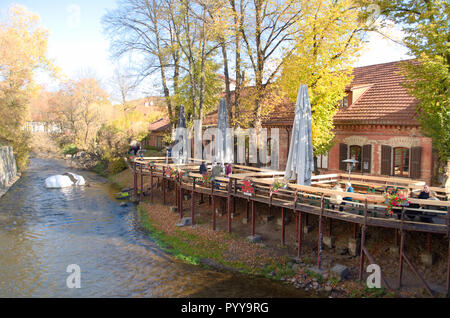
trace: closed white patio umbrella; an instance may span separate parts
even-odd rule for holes
[[[284,177],[286,181],[296,180],[298,185],[311,185],[311,179],[313,172],[314,166],[311,125],[311,107],[306,85],[302,84],[299,88],[297,98],[295,112],[295,118],[293,124],[292,135],[290,145],[288,158]]]

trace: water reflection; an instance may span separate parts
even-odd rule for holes
[[[32,159],[29,169],[18,182],[0,201],[0,297],[222,297],[301,297],[306,295],[292,287],[268,280],[224,272],[209,270],[176,261],[164,253],[141,231],[136,218],[136,212],[134,206],[122,207],[112,197],[112,191],[105,179],[87,172],[81,172],[90,186],[64,189],[45,189],[43,183],[46,177],[68,171],[63,162],[49,159]],[[78,264],[81,268],[81,289],[67,289],[66,284],[66,269],[69,264]]]

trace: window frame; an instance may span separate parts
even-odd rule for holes
[[[392,150],[392,175],[398,177],[408,177],[410,176],[411,156],[411,149],[406,147],[393,147]],[[395,165],[396,167],[396,150],[398,150],[399,149],[403,151],[401,151],[400,164],[400,174],[396,174]],[[406,150],[408,154],[407,159],[408,157],[407,171],[405,174],[404,169],[404,160],[405,150]]]
[[[352,158],[352,147],[355,147],[359,148],[359,158],[355,158],[355,160],[358,160],[358,162],[353,170],[355,172],[362,172],[362,149],[363,147],[359,145],[348,145],[348,158]]]

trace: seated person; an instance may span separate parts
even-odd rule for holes
[[[332,204],[332,208],[334,209],[334,205],[341,205],[342,201],[342,195],[336,194],[334,194],[330,196],[330,203]],[[341,192],[343,192],[342,188],[338,185],[340,184],[335,184],[335,186],[330,190]],[[339,210],[342,211],[343,209],[341,206]]]
[[[222,167],[220,163],[216,163],[214,160],[213,165],[211,172],[211,180],[214,184],[216,189],[219,189],[220,183],[215,181],[216,177],[220,177],[222,174]]]
[[[434,213],[422,213],[424,214],[419,216],[421,222],[432,223],[432,218],[438,214]],[[428,188],[428,198],[425,199],[431,200],[435,200],[439,201],[441,200],[437,197],[436,192],[432,191],[431,192]],[[425,211],[423,212],[427,212],[426,211],[426,209],[431,210],[439,210],[440,208],[436,206],[430,205],[426,205],[422,207],[425,209]],[[420,194],[419,197],[420,199]]]
[[[207,174],[207,168],[205,162],[202,162],[199,168],[199,172],[202,176],[203,175]]]
[[[346,184],[346,188],[345,192],[354,193],[354,190],[350,182],[347,182]],[[351,201],[353,200],[352,197],[344,197],[343,200],[347,201]]]
[[[424,187],[422,191],[420,193],[418,197],[418,199],[429,199],[430,197],[430,191],[428,186],[426,185],[424,185]]]
[[[405,214],[408,219],[413,220],[414,220],[416,215],[420,214],[420,212],[416,210],[406,209],[405,210]],[[406,199],[411,198],[411,193],[410,189],[401,189],[397,191],[399,195],[403,195]],[[421,208],[419,204],[413,203],[412,203],[408,205],[408,207],[413,209],[417,209]],[[398,213],[399,213],[398,217],[401,218],[401,209],[398,209]]]
[[[226,163],[225,166],[225,176],[228,177],[229,177],[229,176],[232,172],[232,167],[230,163]]]

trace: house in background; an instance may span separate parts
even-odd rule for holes
[[[341,108],[334,118],[336,139],[336,143],[330,151],[328,169],[332,171],[345,170],[345,165],[341,162],[346,158],[354,158],[360,162],[356,167],[357,172],[363,173],[420,179],[430,184],[433,176],[433,154],[431,138],[426,137],[421,134],[419,125],[416,119],[416,108],[418,101],[407,92],[405,88],[401,85],[404,79],[399,73],[400,61],[382,64],[355,68],[353,81],[342,104]]]
[[[402,61],[393,62],[354,68],[352,83],[346,88],[346,96],[341,102],[340,108],[334,118],[335,132],[334,144],[327,155],[317,157],[317,167],[324,173],[346,172],[346,164],[341,161],[352,157],[359,162],[353,172],[363,174],[403,177],[423,180],[430,184],[433,178],[436,159],[433,154],[431,138],[426,137],[421,134],[419,125],[416,119],[416,107],[418,102],[402,85],[404,78],[399,74]],[[284,170],[287,160],[294,117],[295,104],[288,102],[284,102],[276,107],[274,111],[263,120],[263,128],[279,128],[279,169]],[[209,126],[214,126],[217,122],[217,111],[207,116],[204,123]]]
[[[334,118],[335,134],[334,144],[327,156],[319,156],[317,166],[322,170],[330,173],[346,171],[346,164],[341,161],[352,157],[359,162],[354,169],[354,173],[389,176],[404,177],[423,180],[430,184],[433,177],[433,160],[432,139],[421,135],[419,124],[415,118],[417,101],[402,85],[404,78],[399,74],[402,61],[394,62],[354,68],[353,73],[354,78],[346,91],[346,95],[341,103],[339,111]],[[271,116],[265,123],[266,127],[280,127],[280,168],[284,168],[287,158],[291,129],[294,116],[294,105],[277,110],[278,115]]]
[[[160,149],[164,147],[163,139],[170,131],[170,123],[169,119],[161,118],[151,123],[148,128],[148,136],[144,139],[142,143],[143,147],[154,147]]]

